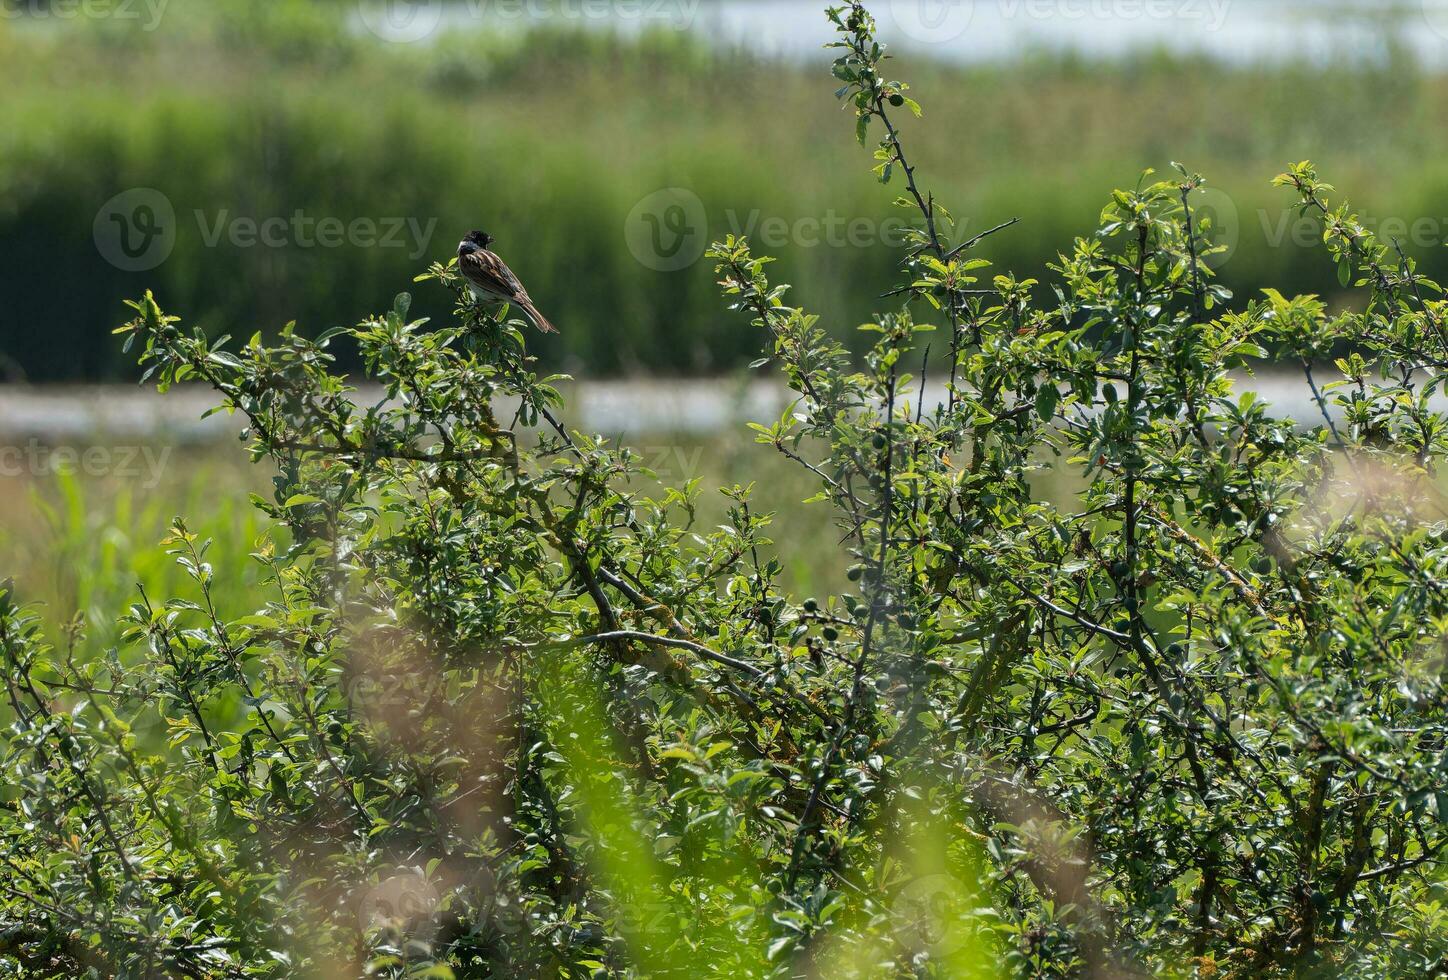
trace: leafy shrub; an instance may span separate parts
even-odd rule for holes
[[[810,472],[837,518],[852,591],[822,600],[782,595],[766,548],[770,522],[737,486],[723,527],[695,526],[696,486],[644,496],[634,453],[567,428],[552,378],[537,375],[521,324],[480,314],[447,264],[422,277],[458,297],[456,325],[425,331],[408,300],[353,329],[227,351],[142,299],[124,333],[161,389],[186,380],[211,384],[277,470],[273,498],[255,501],[277,528],[254,552],[275,596],[257,613],[227,621],[210,599],[219,576],[237,574],[179,521],[168,545],[201,599],[133,604],[123,650],[90,664],[53,652],[9,599],[0,614],[13,726],[7,735],[1,945],[23,972],[146,975],[962,975],[1431,975],[1448,957],[1438,856],[1443,845],[1448,535],[1434,474],[1448,435],[1434,399],[1448,363],[1448,302],[1392,245],[1377,242],[1305,162],[1278,178],[1317,217],[1343,282],[1364,292],[1362,312],[1332,313],[1316,297],[1269,294],[1236,310],[1210,275],[1211,229],[1192,210],[1202,179],[1188,172],[1112,194],[1098,230],[1058,259],[1051,285],[986,273],[911,165],[894,117],[918,107],[884,70],[870,15],[858,4],[836,9],[839,91],[915,223],[899,308],[865,325],[873,342],[859,371],[813,315],[788,305],[744,240],[719,242],[712,253],[729,304],[764,331],[798,402],[758,440]],[[1276,417],[1229,378],[1270,344],[1298,357],[1325,419],[1311,431]],[[363,407],[331,364],[345,336],[390,397]],[[950,352],[945,398],[932,406],[909,368],[932,342]],[[1032,489],[1046,472],[1077,473],[1080,495],[1054,503]],[[1331,383],[1313,374],[1323,350],[1352,345]]]

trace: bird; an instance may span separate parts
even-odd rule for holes
[[[475,298],[480,302],[495,305],[505,303],[517,306],[539,331],[546,333],[558,333],[557,329],[537,310],[523,285],[502,259],[489,248],[496,239],[485,232],[474,230],[460,242],[458,253],[458,269],[468,283]]]

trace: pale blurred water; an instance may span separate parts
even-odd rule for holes
[[[15,445],[31,438],[47,444],[70,443],[84,444],[120,440],[202,443],[237,438],[246,424],[242,417],[219,414],[203,420],[201,416],[216,403],[214,395],[204,388],[183,386],[164,395],[131,386],[47,386],[0,385],[0,445]],[[743,431],[746,422],[772,423],[790,403],[792,394],[772,380],[708,379],[588,381],[563,387],[567,407],[561,414],[568,427],[625,439],[656,434],[708,436],[732,430]],[[1303,375],[1274,369],[1236,378],[1236,392],[1255,391],[1276,416],[1293,418],[1309,428],[1321,424],[1321,415]],[[379,388],[361,390],[353,399],[364,406],[377,403],[382,396]],[[944,388],[932,384],[926,391],[926,408],[941,403]],[[1318,374],[1318,384],[1325,384],[1337,375],[1329,369]],[[498,410],[505,415],[513,410],[505,402]]]
[[[877,17],[882,40],[908,51],[960,62],[1005,60],[1030,51],[1072,52],[1090,58],[1110,58],[1152,48],[1239,62],[1299,57],[1320,64],[1359,59],[1387,64],[1407,54],[1428,65],[1448,66],[1448,0],[875,0],[867,5]],[[355,20],[359,29],[399,43],[428,43],[450,31],[511,32],[547,23],[635,34],[653,30],[690,32],[722,46],[747,45],[754,51],[794,59],[825,56],[822,46],[831,36],[819,0],[364,0]]]

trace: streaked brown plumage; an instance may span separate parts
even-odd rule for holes
[[[518,307],[539,330],[545,333],[558,333],[557,329],[537,310],[523,285],[498,255],[488,249],[494,239],[483,231],[472,231],[464,238],[459,247],[458,270],[469,284],[475,297],[481,301],[492,304],[506,303]]]

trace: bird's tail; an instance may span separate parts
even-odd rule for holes
[[[518,300],[517,304],[521,310],[534,325],[539,330],[544,333],[558,333],[557,328],[533,306],[532,302]]]

